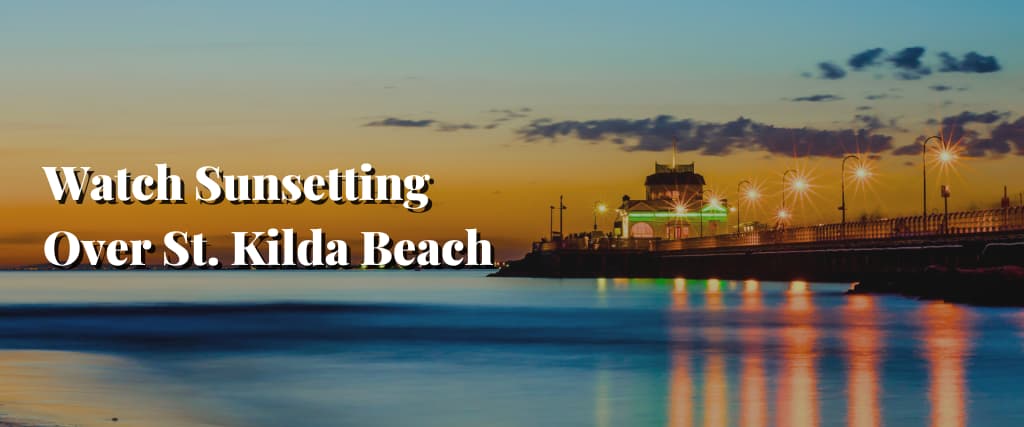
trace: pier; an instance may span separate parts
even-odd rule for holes
[[[511,262],[496,274],[500,276],[578,277],[711,277],[727,279],[793,280],[836,281],[842,282],[914,280],[934,268],[967,269],[1024,264],[1024,206],[853,222],[792,227],[677,239],[649,238],[622,238],[596,233],[584,233],[534,244],[532,251],[520,260]]]

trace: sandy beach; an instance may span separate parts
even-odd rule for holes
[[[126,426],[135,427],[213,426],[207,420],[191,415],[194,410],[179,406],[174,399],[161,398],[162,394],[170,392],[164,380],[156,378],[139,364],[120,357],[66,351],[0,351],[0,418],[0,427]],[[181,390],[174,390],[173,394],[180,395]]]

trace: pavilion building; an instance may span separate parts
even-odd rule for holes
[[[639,239],[679,239],[701,235],[706,236],[718,234],[727,230],[729,212],[725,200],[706,200],[704,190],[705,180],[702,175],[695,173],[694,163],[686,164],[676,164],[671,165],[655,164],[655,172],[647,176],[645,182],[645,198],[641,200],[632,200],[627,195],[623,197],[622,205],[618,208],[613,233],[616,237]]]

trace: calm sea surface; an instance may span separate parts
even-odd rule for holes
[[[15,417],[82,425],[144,426],[709,426],[1024,426],[1024,310],[975,308],[886,296],[845,296],[848,284],[699,280],[575,279],[571,280],[486,278],[481,271],[439,272],[74,272],[0,273],[0,413]]]

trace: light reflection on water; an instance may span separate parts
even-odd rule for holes
[[[0,275],[0,347],[23,360],[27,350],[59,350],[63,361],[82,353],[79,366],[90,368],[89,385],[65,377],[39,383],[97,400],[117,401],[118,396],[96,397],[96,383],[106,374],[124,390],[161,381],[166,399],[158,409],[177,408],[212,425],[286,426],[300,418],[308,426],[355,425],[505,425],[832,426],[987,426],[1023,424],[1024,414],[1012,409],[1023,392],[1024,318],[1020,310],[966,307],[887,296],[843,296],[847,284],[684,279],[486,279],[478,272],[112,273]],[[132,372],[107,368],[125,363],[88,364],[97,352],[135,365]],[[17,388],[17,376],[0,377],[0,390]],[[188,390],[188,395],[175,396],[173,390]]]

